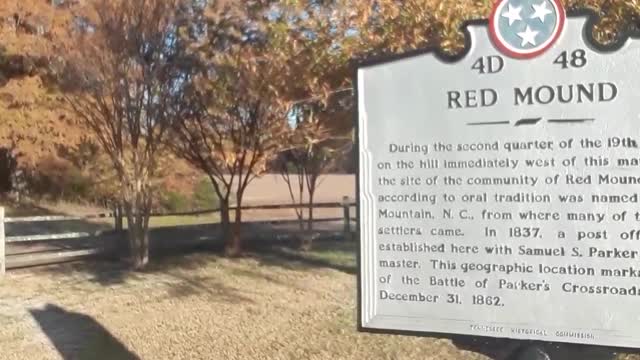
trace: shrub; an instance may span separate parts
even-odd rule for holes
[[[83,172],[67,161],[53,157],[48,157],[41,160],[32,168],[26,169],[25,174],[26,190],[30,196],[37,198],[56,201],[63,200],[77,202],[89,202],[94,203],[96,200],[96,193],[94,187],[94,180],[91,175]]]
[[[93,185],[92,180],[78,170],[76,169],[71,169],[67,175],[66,184],[63,184],[64,188],[62,190],[62,198],[66,200],[75,201],[87,201],[96,202],[92,195],[92,189]]]
[[[193,197],[192,202],[195,209],[211,209],[218,208],[220,203],[219,198],[209,179],[204,178],[196,184],[194,188]]]
[[[14,185],[13,182],[17,169],[18,162],[17,161],[17,157],[13,149],[9,148],[0,147],[0,193],[8,192],[12,190]]]
[[[172,191],[168,191],[161,196],[160,203],[161,210],[169,212],[186,212],[191,210],[191,205],[188,197],[178,192]]]

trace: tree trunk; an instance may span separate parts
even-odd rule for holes
[[[235,220],[231,230],[226,249],[226,255],[230,257],[239,257],[242,253],[241,229],[242,223],[242,211],[241,207],[242,195],[238,193],[235,211]]]
[[[314,203],[314,192],[309,188],[309,200],[308,211],[307,228],[304,234],[303,233],[303,238],[301,243],[300,250],[307,251],[311,250],[313,243],[314,236],[313,231],[313,225],[314,217],[313,213],[314,209],[313,207]]]
[[[128,228],[130,256],[130,263],[134,270],[141,270],[149,263],[149,248],[148,225],[148,214],[143,214],[143,211],[140,206],[135,206],[127,205],[126,210],[128,222]]]
[[[304,215],[305,211],[304,206],[304,200],[303,193],[301,190],[298,197],[297,205],[300,206],[294,210],[299,224],[300,232],[303,233],[305,229],[305,219]],[[295,197],[292,195],[291,197],[294,204],[295,204]]]
[[[307,228],[309,232],[313,231],[314,223],[314,193],[315,192],[310,189],[309,194],[309,200],[308,217]]]
[[[231,230],[231,226],[229,205],[229,201],[228,197],[226,198],[221,198],[220,203],[220,221],[222,240],[226,245],[230,242]]]
[[[142,269],[147,266],[149,262],[150,241],[149,236],[149,222],[150,218],[149,213],[145,211],[143,215],[142,220],[143,225],[142,226],[141,247],[140,251],[141,257],[141,261],[140,263]]]
[[[122,231],[123,229],[123,209],[121,204],[117,203],[114,207],[115,228],[116,231]]]
[[[149,242],[148,231],[144,231],[144,226],[140,226],[136,224],[137,229],[136,232],[136,238],[133,242],[135,243],[135,252],[133,256],[133,268],[137,270],[143,269],[148,265],[149,259]]]

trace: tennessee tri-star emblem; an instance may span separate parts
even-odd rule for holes
[[[495,3],[493,11],[489,20],[490,24],[489,28],[492,39],[498,49],[508,56],[523,59],[529,59],[540,55],[553,46],[560,36],[565,24],[566,14],[559,0],[499,0]]]

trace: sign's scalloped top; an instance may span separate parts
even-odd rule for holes
[[[437,46],[431,46],[398,54],[369,57],[364,60],[357,63],[356,68],[362,68],[386,63],[422,55],[430,54],[435,56],[439,60],[444,63],[456,63],[465,58],[472,50],[474,41],[483,40],[489,41],[495,48],[495,44],[491,41],[489,33],[489,21],[486,19],[477,19],[467,21],[462,24],[461,29],[464,35],[464,47],[460,52],[453,54],[447,53]],[[578,21],[582,21],[582,37],[585,45],[592,49],[601,53],[610,53],[618,51],[631,41],[636,39],[640,39],[640,29],[625,28],[620,31],[616,39],[608,43],[604,44],[596,40],[593,35],[596,26],[600,19],[597,13],[588,9],[581,9],[567,12],[567,25],[563,31],[566,32],[569,24]],[[533,59],[526,59],[522,61],[530,61]],[[483,29],[483,31],[475,31],[478,29]],[[562,40],[561,38],[556,44]]]

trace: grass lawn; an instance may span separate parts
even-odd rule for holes
[[[355,284],[357,242],[352,241],[316,241],[311,251],[303,252],[286,245],[263,245],[242,259],[230,260],[209,252],[155,260],[146,272],[131,272],[116,263],[87,262],[10,272],[0,284],[0,322],[0,346],[3,350],[2,359],[120,359],[124,360],[147,359],[405,359],[488,359],[484,356],[449,340],[365,334],[355,332],[356,313]],[[31,230],[57,232],[76,231],[113,226],[113,219],[99,219],[95,222],[77,221],[25,224]],[[196,216],[153,217],[149,225],[153,228],[219,223],[218,213]],[[7,217],[57,214],[42,206],[7,207]],[[617,360],[640,360],[640,356],[621,354]],[[497,352],[494,345],[481,345],[481,352]]]
[[[0,307],[0,346],[3,350],[3,360],[69,359],[122,360],[145,359],[258,359],[271,360],[396,359],[401,360],[446,359],[488,359],[483,355],[458,348],[451,340],[356,333],[356,279],[351,273],[355,265],[355,242],[316,242],[315,250],[304,253],[282,247],[264,248],[241,259],[230,260],[208,252],[154,260],[145,272],[131,272],[114,263],[89,262],[10,272],[0,285],[0,297],[3,301]],[[627,360],[638,360],[638,357],[620,357]]]
[[[314,244],[313,250],[306,254],[302,253],[301,255],[311,259],[324,261],[335,266],[351,267],[355,270],[357,265],[355,255],[358,248],[357,242],[353,241],[327,241],[323,242],[319,241]]]
[[[156,260],[146,272],[130,272],[113,263],[79,263],[11,272],[0,285],[0,318],[3,322],[0,332],[0,346],[3,350],[3,359],[82,359],[85,354],[92,354],[91,359],[207,359],[310,359],[484,359],[484,357],[460,350],[446,340],[360,334],[355,331],[355,279],[353,275],[300,259],[293,260],[273,254],[254,253],[243,259],[230,260],[214,254],[202,253]],[[344,258],[320,247],[304,256],[327,260],[335,259],[345,266]]]
[[[292,260],[296,260],[336,269],[341,269],[346,272],[354,274],[357,266],[355,254],[358,248],[357,242],[353,241],[316,241],[313,246],[311,251],[304,252],[288,246],[273,246],[269,247],[269,251],[275,254]]]
[[[176,226],[199,225],[204,224],[219,223],[219,214],[205,214],[207,215],[187,216],[172,216],[152,217],[149,224],[150,228],[172,227]],[[126,229],[127,224],[126,219],[124,223]]]

